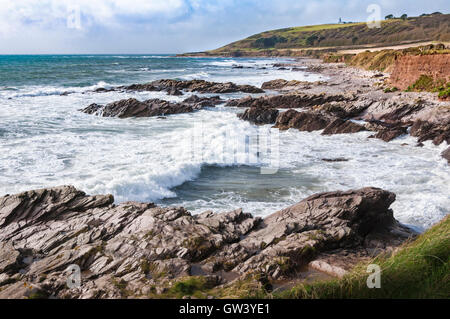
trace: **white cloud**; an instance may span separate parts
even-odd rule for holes
[[[365,21],[367,17],[366,8],[370,3],[380,3],[384,13],[400,14],[405,12],[411,15],[445,10],[447,0],[435,0],[422,8],[407,0],[309,0],[305,1],[299,0],[0,0],[0,53],[94,52],[168,52],[211,49],[246,36],[269,29],[293,26],[336,22],[341,17],[347,21]],[[69,29],[66,21],[74,7],[80,9],[81,28]]]
[[[49,29],[66,26],[66,21],[74,8],[78,8],[82,17],[83,29],[87,29],[95,26],[106,27],[119,26],[124,23],[123,17],[128,17],[130,22],[133,23],[133,18],[146,17],[160,17],[173,18],[178,14],[186,11],[186,2],[182,0],[135,0],[131,1],[123,0],[0,0],[0,35],[11,37],[29,27],[38,27],[44,29]]]

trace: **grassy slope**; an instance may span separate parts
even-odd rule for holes
[[[399,50],[388,49],[379,51],[365,51],[355,55],[353,54],[325,53],[320,56],[325,62],[344,62],[351,66],[359,67],[368,70],[374,70],[391,72],[397,58],[406,55],[425,55],[446,54],[450,54],[450,49],[441,48],[442,44],[415,47]]]
[[[220,54],[238,51],[247,51],[252,52],[261,50],[304,49],[310,48],[339,47],[349,47],[361,45],[375,44],[384,45],[398,44],[405,41],[422,41],[435,40],[446,41],[450,40],[450,14],[439,15],[411,18],[407,20],[396,19],[383,21],[381,29],[369,29],[365,23],[337,24],[333,24],[309,26],[289,28],[269,31],[254,35],[243,40],[232,43],[216,50],[207,52],[213,54]]]
[[[337,298],[425,298],[450,298],[450,215],[440,223],[428,231],[413,242],[405,245],[391,258],[381,257],[376,259],[371,263],[380,265],[382,270],[381,289],[368,289],[366,283],[367,277],[366,266],[358,266],[348,275],[344,279],[299,286],[273,297],[280,298],[320,298],[324,299]]]

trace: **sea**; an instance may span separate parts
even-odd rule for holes
[[[324,76],[300,70],[281,69],[273,64],[291,62],[287,59],[243,58],[181,58],[168,55],[34,55],[12,56],[2,55],[0,59],[0,196],[33,189],[71,184],[89,194],[113,194],[117,203],[128,201],[153,202],[162,206],[183,206],[194,214],[206,211],[224,212],[242,208],[245,212],[263,217],[294,204],[315,193],[330,191],[355,189],[369,186],[378,187],[394,192],[398,198],[391,207],[397,220],[423,232],[450,212],[450,168],[440,154],[447,146],[436,146],[428,141],[423,148],[416,147],[416,139],[409,136],[400,137],[390,143],[368,138],[370,132],[328,136],[294,130],[280,132],[269,125],[258,127],[238,118],[239,109],[220,105],[192,113],[149,118],[107,118],[81,113],[81,109],[93,103],[104,104],[123,99],[134,98],[141,100],[156,98],[176,102],[181,101],[195,93],[186,93],[182,96],[171,96],[163,92],[115,92],[97,93],[93,90],[162,79],[202,80],[259,86],[266,81],[277,79],[308,81],[328,80]],[[245,97],[246,93],[219,94],[224,99]],[[345,159],[345,161],[324,161],[324,159]],[[211,96],[215,94],[196,94],[200,96]]]

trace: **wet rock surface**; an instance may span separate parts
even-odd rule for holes
[[[133,98],[119,101],[104,105],[92,104],[80,111],[88,114],[92,114],[104,117],[117,117],[121,118],[140,117],[150,117],[193,112],[204,107],[213,106],[224,102],[218,96],[209,98],[205,97],[199,97],[194,95],[186,99],[180,103],[175,103],[157,99],[152,99],[144,101],[139,101]]]
[[[239,210],[219,214],[207,212],[194,216],[183,208],[162,208],[150,203],[127,202],[115,206],[112,195],[89,196],[71,186],[62,186],[0,197],[0,298],[24,298],[33,296],[64,298],[144,298],[162,294],[175,280],[200,273],[212,288],[257,272],[272,280],[295,277],[302,266],[319,259],[316,267],[327,269],[326,262],[332,268],[333,262],[339,265],[339,269],[350,269],[354,263],[346,261],[344,252],[355,254],[361,260],[392,249],[414,233],[398,223],[389,207],[395,200],[395,194],[380,189],[368,188],[353,191],[324,193],[312,196],[295,205],[275,213],[263,220]],[[66,284],[73,264],[81,268],[81,284],[70,289]]]
[[[235,99],[229,100],[226,104],[226,106],[235,107],[254,107],[277,108],[283,109],[286,108],[306,108],[334,101],[343,101],[348,99],[352,99],[355,97],[339,94],[335,95],[323,94],[312,94],[292,93],[286,94],[258,97],[246,97],[239,99]]]
[[[320,111],[308,111],[300,112],[292,109],[280,114],[277,119],[274,127],[283,130],[294,128],[302,131],[306,131],[310,132],[320,130],[325,130],[321,133],[325,135],[354,133],[366,130],[364,126],[353,122],[349,120],[342,119]]]
[[[210,82],[202,80],[194,80],[186,81],[167,79],[163,79],[144,84],[135,84],[128,86],[119,87],[120,90],[133,91],[165,91],[173,95],[179,95],[180,91],[206,93],[233,93],[237,92],[250,93],[264,93],[264,90],[250,85],[238,85],[231,82],[224,83]]]
[[[447,160],[450,165],[450,147],[448,148],[441,154],[443,158]]]
[[[277,109],[269,108],[252,107],[248,109],[243,113],[237,115],[240,119],[248,121],[254,124],[260,125],[267,124],[274,124],[278,116],[279,112]]]
[[[414,122],[411,128],[410,134],[418,138],[419,143],[429,140],[432,140],[435,145],[439,145],[444,142],[450,145],[450,123],[434,123],[427,121],[418,120]]]

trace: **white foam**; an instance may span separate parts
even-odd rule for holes
[[[195,181],[202,173],[202,169],[209,165],[224,167],[224,172],[240,165],[248,164],[244,156],[245,142],[239,138],[252,131],[256,127],[236,118],[236,109],[219,107],[194,113],[169,116],[164,120],[156,118],[130,119],[102,118],[84,114],[77,111],[92,103],[104,104],[121,99],[133,97],[142,100],[153,98],[180,101],[189,96],[169,96],[164,92],[110,92],[99,94],[86,92],[101,87],[109,87],[108,83],[100,82],[95,85],[82,88],[68,88],[47,86],[15,87],[3,88],[0,92],[0,194],[19,192],[35,188],[71,184],[91,194],[113,193],[118,202],[130,200],[159,201],[164,198],[175,198],[174,202],[199,212],[209,209],[224,211],[242,207],[248,212],[263,216],[290,205],[316,192],[351,189],[369,186],[380,187],[397,193],[397,200],[392,206],[396,216],[401,222],[426,229],[450,212],[449,166],[440,154],[447,146],[437,147],[427,142],[423,148],[414,147],[416,139],[404,136],[389,143],[374,139],[367,139],[368,133],[327,136],[321,136],[319,132],[308,133],[292,130],[280,133],[280,169],[287,175],[284,192],[278,195],[275,188],[280,186],[268,175],[263,184],[273,196],[269,198],[251,198],[238,191],[221,192],[222,186],[211,180],[211,192],[202,199],[177,198],[174,188],[188,181]],[[204,70],[185,69],[185,79],[204,77],[211,81],[258,85],[266,81],[279,78],[305,80],[305,73],[278,70],[240,69],[225,68],[221,72]],[[192,156],[192,137],[198,135],[199,130],[204,133],[200,156]],[[250,174],[243,177],[251,185],[261,183],[260,176]],[[348,162],[329,163],[322,158],[349,158]],[[236,149],[222,150],[230,140],[236,141]],[[311,75],[307,79],[313,81],[321,76]],[[75,93],[67,96],[59,96],[69,90]],[[228,59],[224,63],[235,63],[234,59]],[[224,162],[224,156],[233,160]]]
[[[9,98],[32,97],[67,94],[68,93],[83,93],[83,92],[95,90],[99,88],[111,88],[112,85],[100,80],[97,84],[89,86],[81,87],[73,87],[51,86],[28,86],[21,88],[16,88],[16,90],[0,90],[0,98],[8,99]]]

